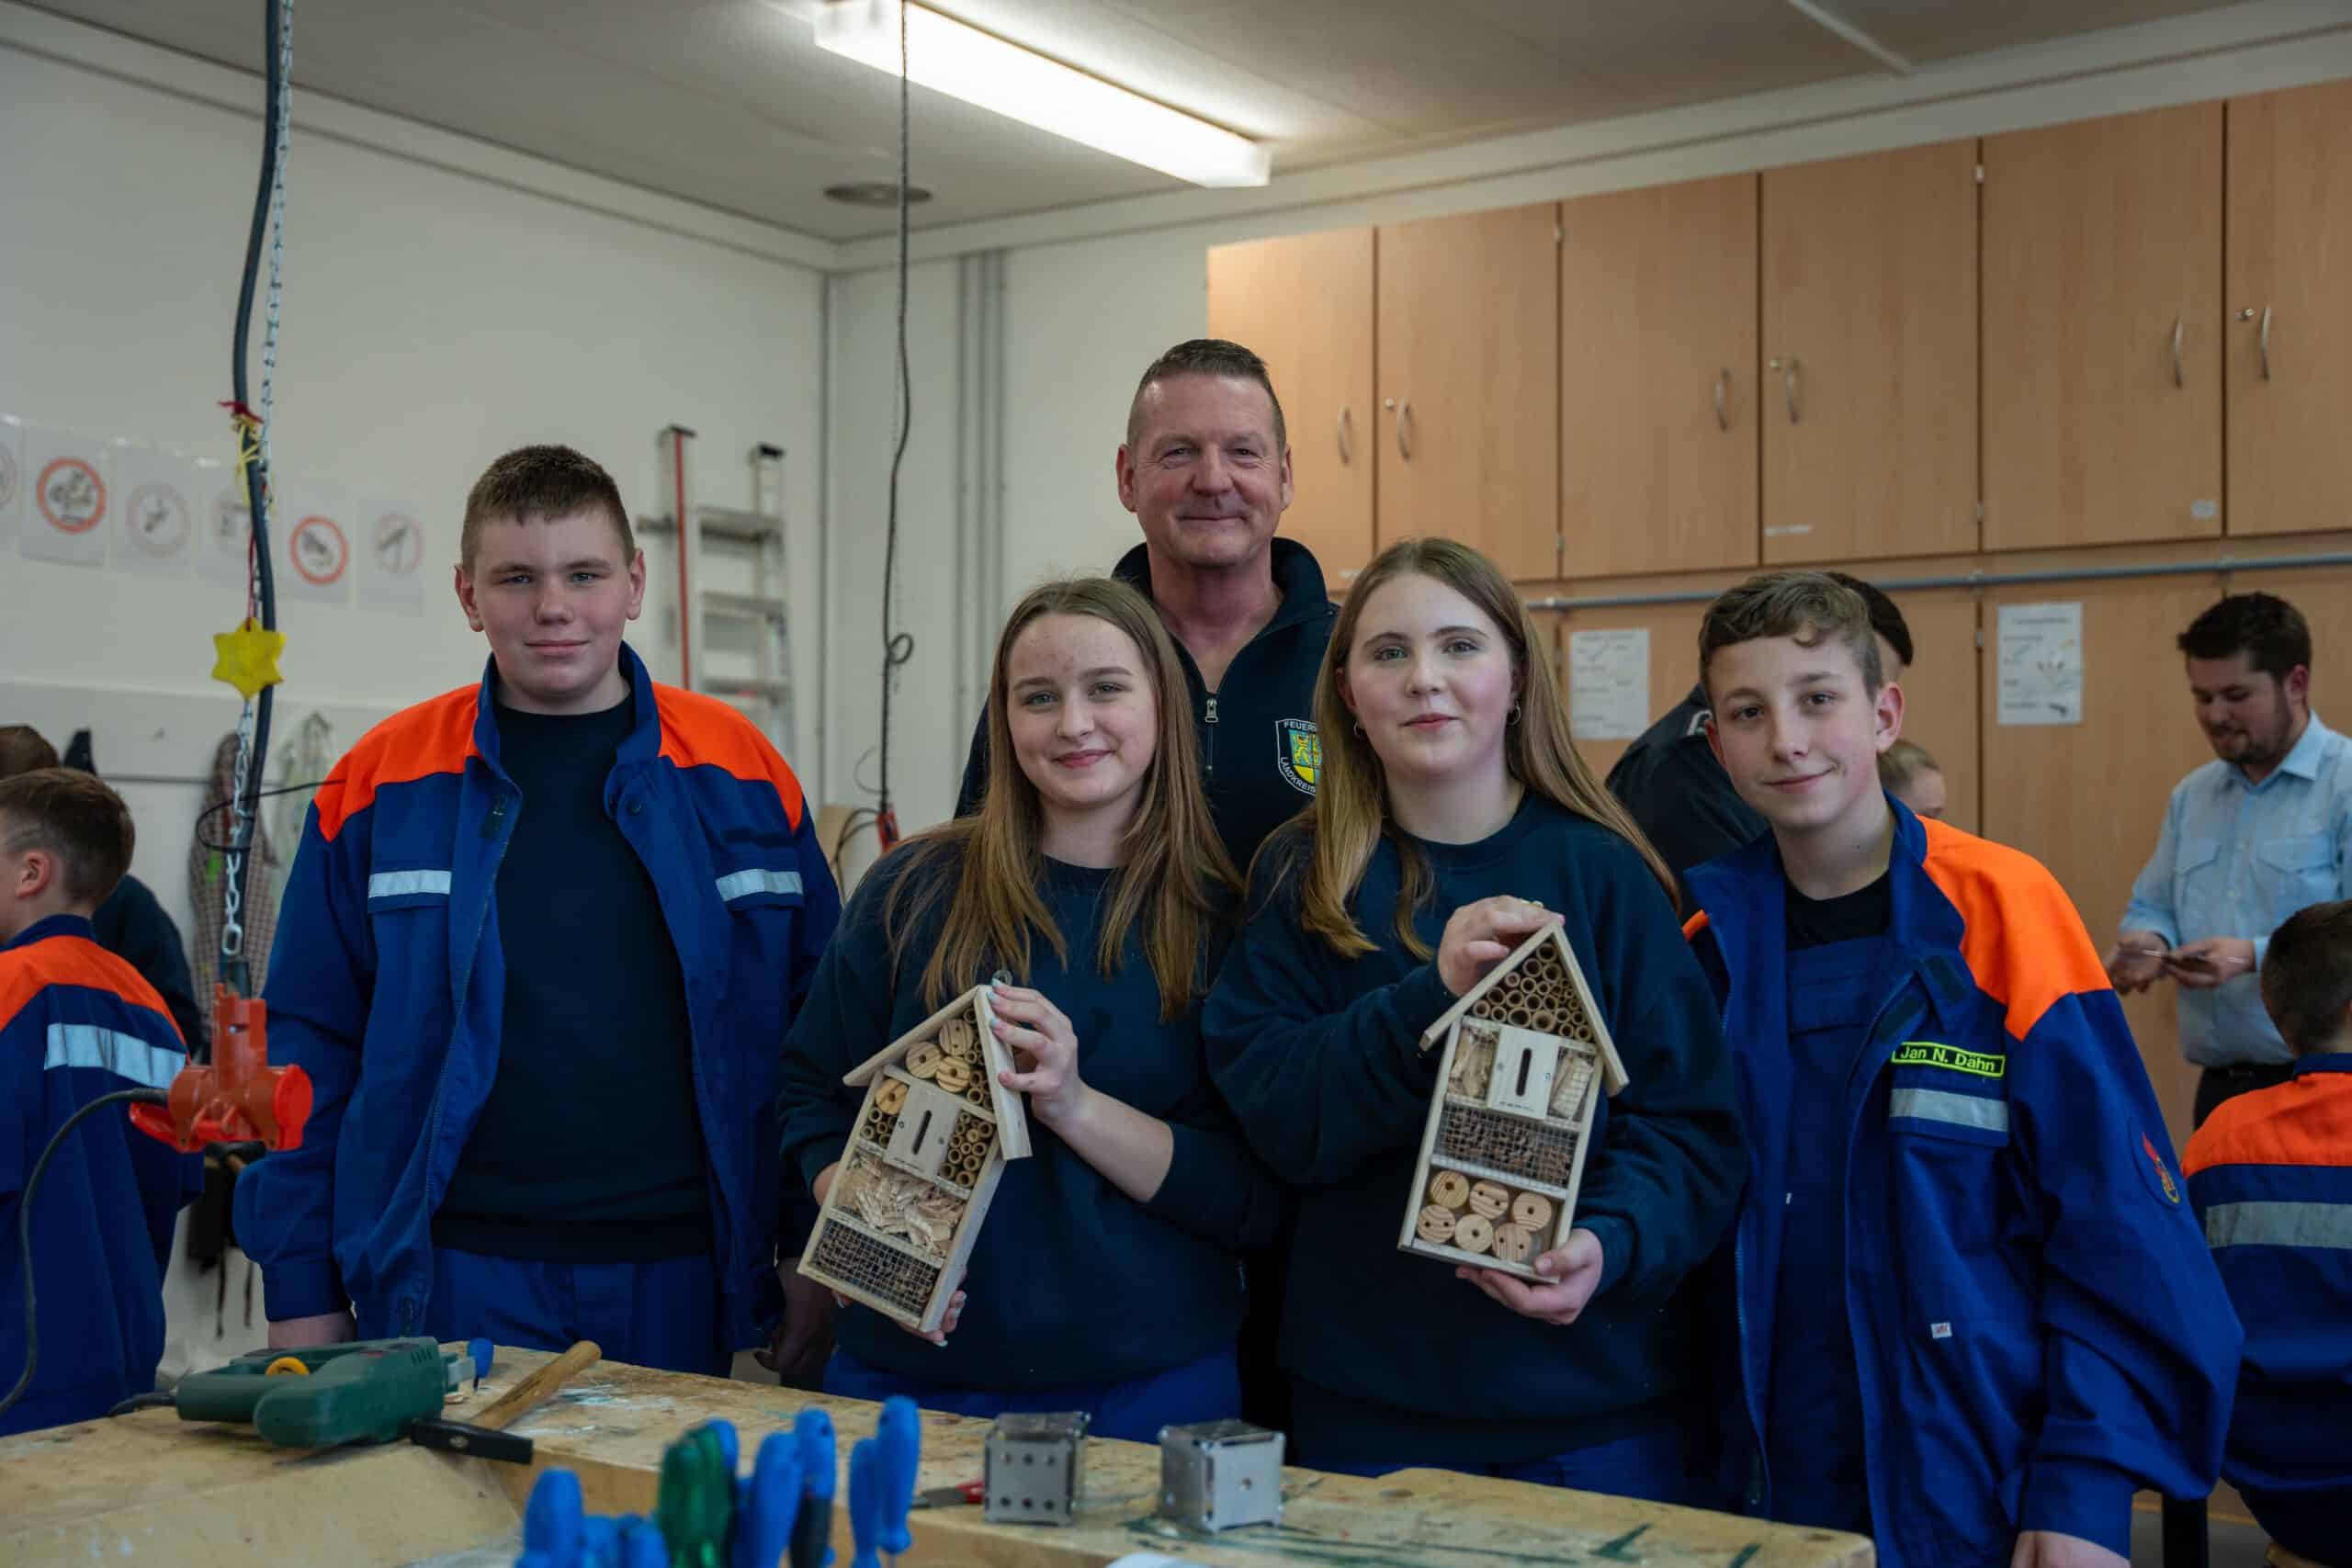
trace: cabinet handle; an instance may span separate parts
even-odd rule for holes
[[[1770,368],[1783,371],[1784,388],[1789,421],[1792,425],[1801,422],[1801,367],[1798,357],[1791,356],[1784,362],[1777,357],[1770,362]]]
[[[1727,400],[1731,373],[1726,367],[1720,370],[1714,382],[1713,396],[1714,410],[1720,430],[1727,432],[1730,428],[1727,408]]]
[[[1340,461],[1344,465],[1351,463],[1352,457],[1351,417],[1350,408],[1344,404],[1339,412],[1337,425],[1337,441]]]
[[[2171,351],[2173,373],[2176,388],[2179,389],[2185,386],[2182,354],[2183,346],[2183,326],[2182,318],[2177,315],[2171,336]]]
[[[1401,458],[1409,461],[1411,454],[1409,443],[1410,412],[1409,399],[1397,403],[1396,433]]]
[[[2259,341],[2261,378],[2266,381],[2272,379],[2269,354],[2269,340],[2273,311],[2272,307],[2266,305],[2260,312]],[[2256,319],[2253,307],[2246,307],[2240,311],[2241,321],[2250,321]]]

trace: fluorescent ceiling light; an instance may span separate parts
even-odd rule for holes
[[[1259,144],[921,6],[908,4],[905,13],[908,78],[916,84],[1197,185],[1216,186],[1263,186],[1270,177],[1269,153]],[[896,75],[900,70],[899,0],[833,0],[816,8],[814,40],[826,50]]]

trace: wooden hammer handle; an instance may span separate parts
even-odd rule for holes
[[[555,1393],[567,1382],[601,1359],[601,1349],[594,1341],[580,1340],[469,1418],[469,1424],[501,1430]]]

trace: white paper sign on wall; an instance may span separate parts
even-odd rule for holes
[[[2082,722],[2084,659],[2081,602],[2000,605],[1996,623],[1999,682],[1997,723],[2002,726],[2076,726]]]
[[[117,446],[114,457],[118,490],[111,562],[117,569],[136,574],[183,578],[189,573],[194,555],[197,521],[207,492],[198,487],[205,476],[193,460],[175,453],[128,444]]]
[[[67,430],[34,425],[26,427],[22,435],[23,483],[27,491],[19,535],[20,550],[30,558],[102,566],[107,555],[108,509],[112,500],[111,451],[107,443]]]
[[[1573,738],[1581,740],[1631,739],[1639,737],[1649,726],[1649,629],[1640,627],[1571,632],[1569,638],[1570,715]]]

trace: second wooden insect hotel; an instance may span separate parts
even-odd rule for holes
[[[1012,1065],[993,1033],[988,987],[967,991],[845,1077],[844,1084],[867,1090],[846,1149],[801,1259],[798,1272],[924,1334],[939,1328],[1007,1160],[1029,1156],[1031,1149],[1020,1096],[1000,1083],[998,1074]]]
[[[1570,945],[1558,925],[1547,925],[1487,974],[1422,1035],[1422,1049],[1443,1048],[1400,1239],[1401,1249],[1458,1264],[1474,1264],[1536,1280],[1532,1258],[1566,1243],[1601,1092],[1615,1096],[1626,1084],[1626,1076]]]

